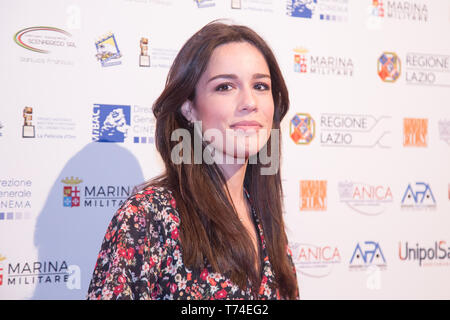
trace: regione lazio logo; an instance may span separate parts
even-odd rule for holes
[[[327,207],[327,181],[317,180],[301,180],[300,183],[300,211],[325,211]]]
[[[403,139],[403,147],[427,147],[428,127],[428,119],[405,118],[403,122],[403,130],[404,134]]]
[[[131,118],[130,113],[131,107],[128,105],[116,105],[94,104],[93,113],[93,118],[92,139],[96,142],[124,142],[128,135],[128,132],[130,128]]]
[[[64,184],[63,191],[63,206],[66,207],[79,207],[80,205],[80,194],[81,190],[79,190],[77,185],[83,182],[83,181],[78,178],[73,178],[75,177],[67,178],[67,177],[64,179],[60,181]]]
[[[315,135],[315,123],[313,118],[308,114],[297,113],[291,120],[290,123],[290,136],[293,141],[297,144],[309,144],[313,139]]]
[[[377,72],[382,81],[387,82],[395,82],[399,77],[401,73],[401,64],[400,60],[396,54],[392,52],[384,52],[378,59],[377,68]]]

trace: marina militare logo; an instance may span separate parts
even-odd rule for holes
[[[307,71],[307,56],[308,50],[304,48],[295,48],[294,51],[294,72],[302,73],[306,73]]]
[[[80,194],[81,190],[78,189],[77,185],[84,181],[77,178],[70,177],[72,178],[66,178],[60,181],[64,183],[63,192],[63,206],[66,207],[79,207],[80,205]]]
[[[116,208],[120,206],[132,195],[138,192],[138,187],[131,185],[115,185],[107,184],[101,185],[85,183],[80,178],[71,176],[70,178],[66,177],[60,181],[64,184],[63,189],[63,207],[70,208],[76,207],[91,208],[107,208],[112,207]]]

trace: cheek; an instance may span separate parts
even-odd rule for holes
[[[204,131],[208,129],[219,129],[217,130],[223,131],[227,128],[228,120],[230,119],[229,116],[218,111],[210,110],[208,110],[208,112],[203,113],[201,117],[198,119],[202,121],[202,125],[203,131]]]
[[[269,128],[271,128],[273,123],[274,113],[274,107],[272,103],[271,105],[269,105],[261,111],[264,115],[264,119],[265,118]]]
[[[221,99],[206,98],[198,102],[197,108],[197,119],[203,122],[202,123],[203,131],[207,129],[217,129],[222,130],[226,129],[229,122],[233,115],[230,107]]]

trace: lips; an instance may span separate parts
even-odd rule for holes
[[[241,121],[234,123],[229,126],[233,129],[240,129],[245,131],[250,130],[257,130],[261,128],[262,128],[262,126],[259,122],[255,121]]]

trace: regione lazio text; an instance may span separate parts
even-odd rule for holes
[[[1,96],[0,108],[0,299],[85,299],[105,232],[115,212],[138,190],[138,186],[161,173],[164,165],[155,146],[155,117],[151,107],[164,88],[168,72],[181,47],[191,36],[211,21],[221,19],[252,28],[270,45],[277,59],[289,92],[290,106],[278,133],[281,140],[282,160],[271,169],[280,170],[284,195],[283,217],[295,267],[301,299],[450,299],[450,0],[219,0],[28,0],[2,1],[0,5],[1,44],[0,77]]]

